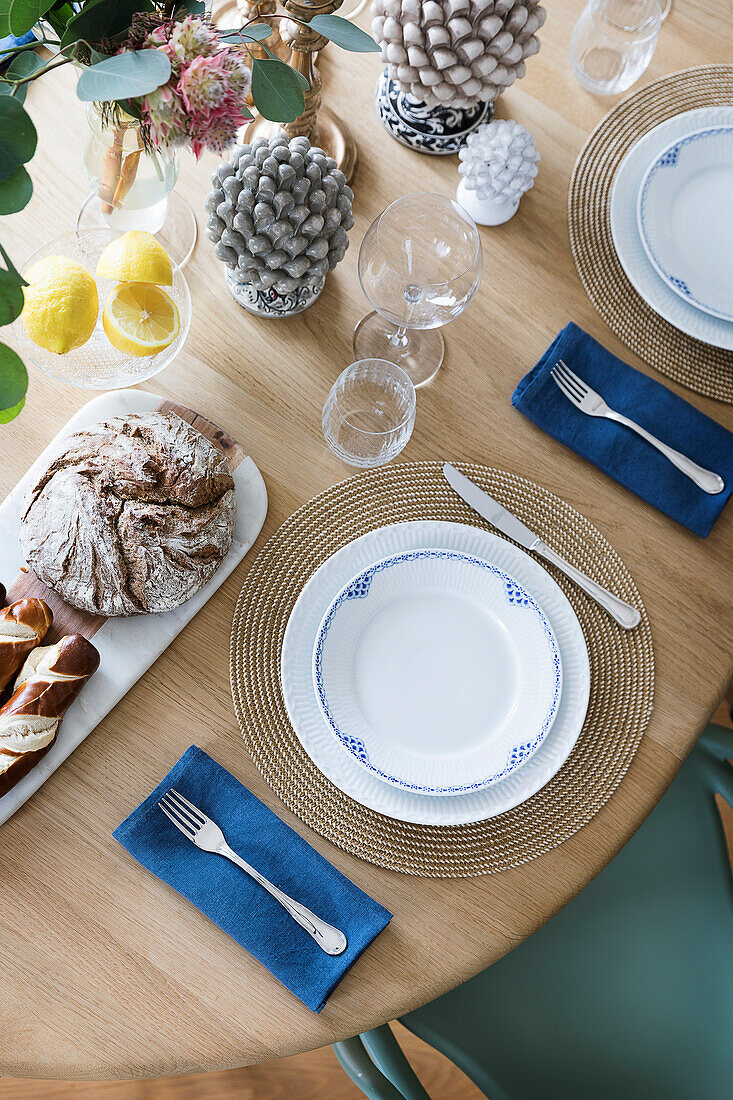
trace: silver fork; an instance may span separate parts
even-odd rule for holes
[[[622,425],[635,432],[664,455],[673,465],[694,482],[698,487],[708,494],[715,495],[723,491],[725,487],[723,479],[716,473],[700,466],[684,455],[665,444],[632,420],[610,408],[601,396],[567,366],[564,361],[560,359],[550,373],[559,388],[569,401],[582,412],[590,416],[606,418]]]
[[[172,787],[158,803],[159,808],[182,833],[200,849],[226,857],[248,874],[285,908],[290,915],[316,942],[325,953],[336,956],[342,954],[347,946],[347,939],[344,933],[315,915],[304,905],[290,897],[270,882],[255,869],[247,863],[228,845],[220,827]]]

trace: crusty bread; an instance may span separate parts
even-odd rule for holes
[[[36,575],[71,605],[96,614],[112,616],[168,611],[189,599],[209,580],[231,547],[235,523],[234,483],[225,456],[206,438],[178,416],[156,412],[115,418],[69,437],[61,452],[30,488],[19,533],[24,554]]]
[[[28,656],[15,683],[12,696],[0,710],[0,797],[17,784],[49,750],[56,738],[61,719],[99,663],[99,655],[92,643],[79,634],[65,636],[55,645],[35,648]]]

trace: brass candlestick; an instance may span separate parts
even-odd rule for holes
[[[286,61],[309,81],[309,88],[304,94],[305,108],[302,114],[291,123],[281,124],[270,122],[260,116],[247,126],[244,132],[244,141],[249,142],[257,135],[268,137],[283,129],[289,137],[306,136],[313,145],[323,148],[328,155],[332,156],[349,181],[353,178],[357,162],[357,147],[348,127],[327,108],[322,107],[322,78],[315,61],[315,55],[326,46],[328,40],[307,25],[313,16],[334,13],[344,0],[285,0],[283,7],[294,18],[282,21],[281,39],[291,49]]]
[[[282,42],[279,25],[281,20],[277,18],[271,19],[277,12],[277,5],[276,0],[236,0],[236,6],[242,23],[263,22],[268,23],[272,28],[272,35],[266,40],[265,45],[274,53],[283,60],[287,60],[290,55],[290,48]],[[252,55],[260,59],[268,56],[262,47],[251,44],[250,48]]]

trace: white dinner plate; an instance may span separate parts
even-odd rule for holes
[[[683,332],[706,343],[733,351],[733,322],[721,319],[703,311],[673,291],[658,274],[645,251],[637,223],[637,206],[640,187],[649,164],[672,142],[696,129],[722,125],[733,125],[733,106],[696,109],[683,113],[665,121],[646,134],[633,146],[617,169],[610,198],[610,225],[615,248],[620,262],[631,283],[646,302],[661,316]]]
[[[555,635],[540,605],[514,577],[481,557],[443,548],[426,548],[390,555],[360,571],[335,597],[321,622],[313,653],[314,688],[324,717],[340,744],[362,766],[386,782],[417,793],[446,796],[478,790],[498,782],[524,763],[538,748],[555,719],[561,695],[561,660]]]
[[[547,783],[567,759],[582,729],[589,699],[590,677],[587,649],[577,617],[558,585],[535,560],[505,540],[473,526],[435,521],[417,521],[380,528],[365,535],[337,551],[309,579],[292,610],[284,637],[281,661],[281,682],[286,709],[296,734],[308,755],[327,778],[352,799],[382,814],[409,822],[440,825],[459,824],[487,819],[519,805]],[[418,794],[386,783],[361,766],[338,744],[321,712],[313,685],[312,658],[315,639],[322,620],[336,593],[357,573],[375,561],[401,552],[429,547],[450,549],[489,560],[515,577],[543,609],[556,636],[562,664],[563,686],[555,723],[533,756],[506,778],[480,791],[446,796]]]
[[[672,142],[655,158],[646,171],[638,196],[637,219],[643,245],[657,272],[676,293],[702,310],[728,321],[733,321],[733,126],[716,126],[696,130]]]

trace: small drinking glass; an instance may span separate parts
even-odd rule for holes
[[[323,409],[322,426],[325,439],[332,451],[347,464],[360,467],[375,467],[389,462],[401,452],[411,437],[415,421],[416,405],[415,389],[406,372],[392,362],[373,358],[355,362],[345,369],[333,385]]]
[[[357,359],[376,358],[388,360],[403,368],[416,387],[426,384],[437,372],[444,358],[444,339],[438,328],[461,314],[479,287],[483,264],[480,238],[475,222],[459,204],[444,196],[424,193],[404,196],[387,207],[368,229],[360,249],[358,267],[362,289],[375,310],[360,321],[354,332],[353,347]]]
[[[639,79],[649,65],[655,50],[663,17],[663,12],[659,0],[589,0],[582,12],[573,30],[570,45],[570,59],[574,74],[579,83],[590,92],[602,95],[611,95],[625,91]]]

